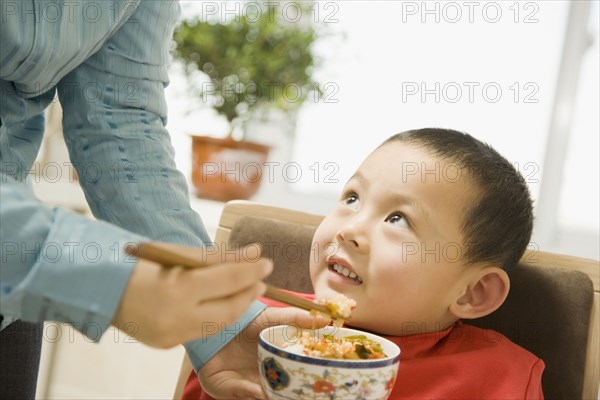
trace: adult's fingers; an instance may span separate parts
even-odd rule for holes
[[[199,303],[193,307],[190,313],[186,318],[190,324],[189,328],[193,331],[198,327],[207,326],[211,324],[218,329],[222,329],[226,326],[232,324],[240,318],[247,310],[251,302],[259,296],[263,294],[265,290],[265,284],[260,282],[230,296]]]
[[[290,307],[286,308],[269,308],[265,311],[268,323],[274,325],[286,324],[299,326],[303,328],[320,328],[327,325],[331,322],[330,318],[321,314],[312,315],[310,312],[296,308]]]
[[[260,385],[244,376],[238,375],[227,376],[221,379],[216,378],[209,376],[203,376],[203,370],[200,370],[199,377],[204,390],[209,395],[214,398],[233,399],[265,399],[267,398]],[[254,377],[258,380],[258,376]]]
[[[238,292],[258,283],[272,272],[273,266],[269,260],[265,259],[260,259],[254,262],[218,264],[195,270],[184,271],[184,275],[188,285],[197,288],[196,292],[198,301],[207,301],[235,295]]]
[[[267,398],[260,385],[260,384],[256,383],[246,380],[242,381],[235,382],[238,386],[234,394],[235,398],[244,399],[265,399]]]
[[[237,290],[232,290],[231,294],[210,299],[201,293],[208,291],[214,291],[213,287],[217,285],[227,287],[223,292],[231,292],[230,284],[219,282],[212,282],[195,276],[203,269],[193,270],[176,267],[165,267],[141,259],[134,271],[122,298],[113,322],[118,326],[134,323],[136,327],[135,337],[146,344],[157,347],[169,347],[179,343],[205,336],[204,329],[212,329],[214,325],[207,326],[206,323],[217,323],[217,329],[223,329],[224,325],[232,323],[244,313],[253,299],[264,293],[265,284],[257,280]],[[218,268],[216,265],[208,268]]]
[[[318,314],[313,316],[307,311],[292,307],[276,308],[269,307],[262,312],[251,325],[245,329],[245,336],[250,340],[256,340],[262,329],[272,326],[281,325],[291,325],[307,329],[314,329],[321,328],[328,325],[332,320],[328,317]]]

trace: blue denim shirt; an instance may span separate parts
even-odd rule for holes
[[[163,89],[168,83],[167,69],[172,32],[180,13],[178,1],[113,0],[109,1],[71,0],[22,0],[0,3],[0,233],[1,255],[0,284],[0,312],[4,317],[3,326],[17,318],[33,321],[51,320],[70,323],[83,332],[106,330],[116,311],[136,261],[121,251],[126,244],[150,239],[199,246],[211,243],[200,218],[190,207],[186,182],[174,164],[174,151],[166,128],[167,110]],[[48,207],[36,199],[27,180],[38,152],[44,130],[44,110],[55,98],[57,93],[63,110],[63,130],[72,163],[96,221],[62,209]],[[254,302],[242,319],[223,333],[185,345],[196,371],[264,309],[263,303]]]

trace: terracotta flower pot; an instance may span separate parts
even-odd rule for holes
[[[244,141],[237,141],[230,138],[217,138],[192,135],[192,181],[198,197],[221,201],[227,201],[235,199],[248,199],[257,192],[259,188],[269,150],[268,146],[256,143]]]

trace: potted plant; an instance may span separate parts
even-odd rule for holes
[[[270,4],[258,15],[238,15],[226,21],[208,21],[195,18],[183,21],[174,32],[174,58],[184,65],[191,92],[199,97],[202,103],[213,108],[229,122],[230,132],[226,138],[219,138],[193,135],[193,156],[192,181],[198,196],[224,201],[238,198],[249,199],[258,189],[269,148],[262,144],[248,141],[245,136],[245,128],[249,118],[259,110],[275,109],[290,112],[297,108],[310,96],[319,96],[321,92],[310,75],[317,61],[310,47],[319,35],[313,25],[304,21],[288,21],[275,4]],[[207,79],[203,81],[197,80],[199,70]]]

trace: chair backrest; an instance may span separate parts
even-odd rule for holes
[[[511,273],[511,292],[504,305],[490,316],[469,323],[498,331],[544,360],[546,367],[543,378],[544,395],[548,399],[597,399],[600,379],[599,327],[600,321],[599,261],[538,251],[527,251],[520,263]],[[215,239],[215,243],[241,246],[251,243],[260,243],[263,247],[263,254],[274,260],[275,269],[268,282],[279,287],[300,292],[312,292],[308,270],[308,266],[313,233],[323,217],[319,215],[245,201],[228,202],[223,211]]]

